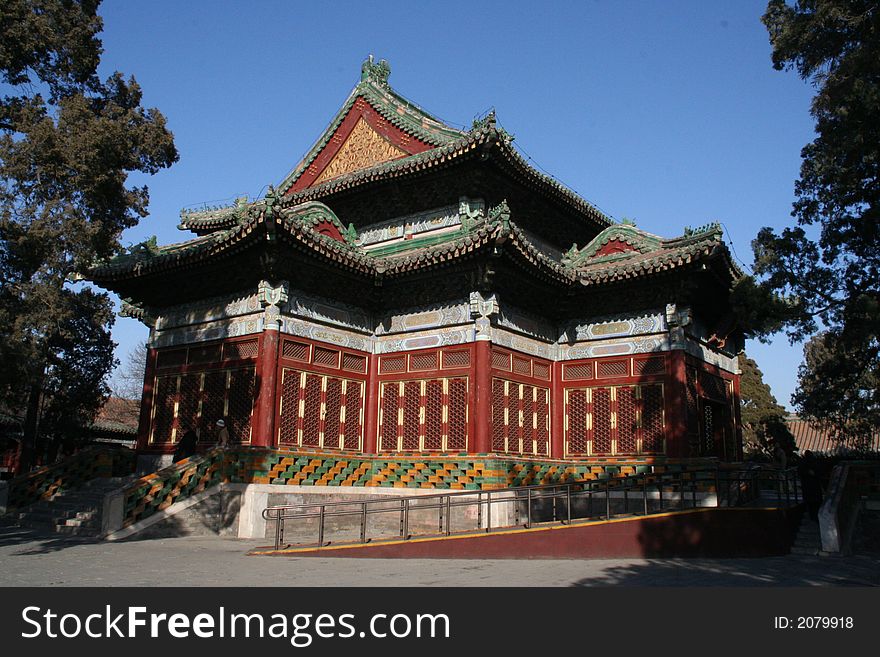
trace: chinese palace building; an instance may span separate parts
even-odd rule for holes
[[[203,445],[216,439],[215,421],[224,418],[232,441],[247,446],[350,455],[493,455],[501,458],[564,462],[648,462],[712,458],[731,462],[741,457],[737,355],[743,340],[729,304],[730,289],[740,276],[716,224],[668,240],[612,220],[579,196],[526,164],[492,114],[466,131],[446,126],[390,89],[387,62],[363,64],[361,80],[321,137],[290,175],[258,201],[239,200],[230,207],[182,213],[180,228],[195,234],[190,240],[161,247],[150,241],[91,270],[89,278],[123,298],[125,311],[151,328],[138,440],[139,455],[154,465],[167,461],[186,429],[196,430]]]

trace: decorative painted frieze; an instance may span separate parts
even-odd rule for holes
[[[493,327],[491,331],[491,339],[492,343],[531,355],[549,360],[555,360],[558,345],[544,342],[497,327]]]
[[[151,330],[150,346],[154,348],[160,348],[214,340],[259,333],[263,327],[264,317],[262,313],[254,313],[230,320],[225,320],[210,322],[164,330]]]
[[[549,322],[537,316],[505,304],[501,305],[500,312],[495,320],[495,324],[511,331],[549,342],[555,342],[557,337],[557,327]]]
[[[603,316],[591,319],[571,322],[564,327],[559,342],[568,343],[583,341],[606,340],[610,338],[665,333],[668,325],[663,312],[659,311],[648,311],[643,313],[621,316]]]
[[[372,352],[374,339],[351,331],[316,324],[300,319],[286,317],[282,319],[281,332],[307,338],[318,341],[367,352]]]
[[[228,319],[256,312],[261,308],[259,299],[257,294],[240,294],[234,296],[216,297],[197,303],[174,306],[159,310],[156,317],[155,328],[160,331],[178,327],[189,326]]]
[[[377,325],[375,331],[376,335],[386,335],[416,331],[447,326],[453,326],[467,324],[471,322],[470,307],[467,301],[463,299],[458,302],[448,304],[411,308],[394,311],[383,316]]]
[[[284,313],[298,317],[339,326],[370,334],[373,330],[373,320],[367,312],[357,307],[336,302],[305,294],[300,291],[292,291],[287,303],[283,308]]]
[[[728,356],[713,350],[691,338],[685,338],[684,349],[689,353],[705,362],[718,367],[728,372],[735,374],[739,374],[738,362],[737,358]]]
[[[656,336],[633,336],[626,339],[606,340],[572,345],[560,344],[558,350],[558,360],[565,360],[645,353],[667,351],[671,349],[669,338],[665,334]]]
[[[474,331],[472,327],[449,327],[428,331],[418,332],[410,334],[380,337],[376,338],[375,347],[375,353],[387,353],[470,343],[474,338]]]

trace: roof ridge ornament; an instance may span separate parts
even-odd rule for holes
[[[381,86],[386,87],[390,86],[388,81],[391,71],[390,66],[386,59],[381,59],[376,63],[371,53],[363,63],[361,69],[361,82],[371,81]]]

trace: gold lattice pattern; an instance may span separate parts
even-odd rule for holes
[[[629,376],[629,360],[622,360],[620,361],[600,361],[597,365],[599,378],[612,378]]]
[[[663,387],[659,385],[642,386],[642,429],[643,433],[642,444],[642,451],[659,453],[663,451],[664,427]]]
[[[344,379],[339,377],[285,368],[282,375],[281,396],[279,410],[279,444],[334,449],[360,449],[362,432],[363,382]]]
[[[459,451],[467,449],[467,378],[457,377],[382,383],[381,388],[380,447],[382,451]]]
[[[635,388],[631,386],[625,386],[616,388],[617,412],[617,448],[616,453],[621,454],[638,453],[637,436],[637,428]]]
[[[298,443],[298,429],[300,382],[301,373],[294,370],[284,369],[283,374],[280,405],[279,444],[293,445]]]
[[[437,369],[437,360],[438,354],[435,352],[431,353],[414,354],[410,356],[410,371],[420,371],[433,370]]]
[[[568,453],[575,455],[586,455],[588,451],[587,430],[587,390],[570,390],[568,394]]]
[[[310,345],[292,340],[284,340],[282,347],[282,357],[302,361],[308,361]]]
[[[443,413],[444,409],[443,396],[443,383],[440,379],[426,382],[424,418],[424,450],[442,450],[443,426]]]
[[[313,184],[317,184],[339,176],[384,162],[406,156],[406,152],[398,148],[382,137],[361,117],[347,138],[333,158],[316,179]]]
[[[492,449],[496,452],[507,452],[507,435],[509,424],[506,418],[507,409],[506,386],[505,381],[498,379],[493,379],[492,386]]]
[[[153,420],[151,436],[151,443],[171,442],[178,440],[186,429],[208,430],[208,435],[202,434],[202,440],[206,442],[211,438],[214,423],[221,418],[228,418],[230,437],[233,441],[247,442],[250,437],[251,416],[254,396],[254,366],[227,370],[213,370],[208,372],[179,374],[157,377],[153,401]]]
[[[447,379],[448,393],[448,435],[446,449],[450,451],[466,451],[467,445],[468,419],[467,380],[463,378]]]
[[[592,393],[591,415],[592,421],[592,454],[612,454],[612,427],[611,404],[611,388],[593,388]]]
[[[492,450],[500,453],[545,455],[549,453],[549,389],[496,378],[492,385]]]
[[[442,366],[444,369],[449,368],[453,368],[466,367],[470,365],[470,353],[466,350],[444,350],[442,353]]]
[[[422,383],[419,381],[407,381],[403,387],[403,414],[402,437],[401,446],[403,450],[416,450],[420,449],[420,413],[422,397],[421,391]]]
[[[383,451],[398,451],[398,419],[400,404],[399,384],[395,383],[389,384],[382,384],[381,403],[380,432],[380,449]]]

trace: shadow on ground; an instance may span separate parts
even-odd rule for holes
[[[101,543],[100,539],[93,537],[83,537],[67,536],[25,528],[13,526],[0,527],[0,547],[16,545],[27,545],[29,549],[14,553],[23,555],[44,554],[55,552],[77,545]]]

